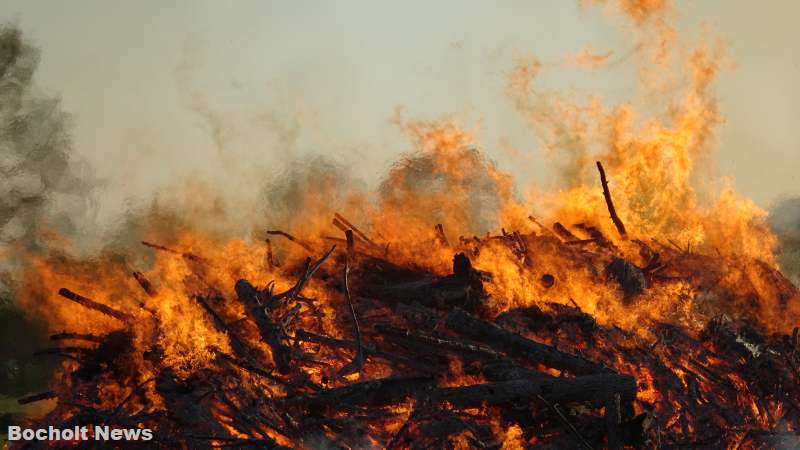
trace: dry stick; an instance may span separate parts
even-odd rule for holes
[[[352,251],[354,242],[352,230],[346,230],[347,247],[348,253],[345,258],[345,264],[343,277],[344,283],[344,291],[353,323],[357,346],[353,360],[339,371],[340,376],[362,371],[364,361],[364,355],[361,332],[350,293],[348,277],[350,269],[349,264],[350,255]]]
[[[262,303],[262,292],[258,290],[245,279],[240,279],[235,286],[235,290],[240,301],[244,303],[247,313],[255,322],[262,338],[272,349],[273,359],[277,369],[280,373],[285,374],[289,372],[291,368],[289,363],[291,355],[291,349],[284,344],[285,331],[279,322],[274,322],[268,309]],[[303,272],[300,278],[294,286],[282,294],[273,297],[269,291],[270,300],[277,298],[283,298],[289,301],[294,300],[300,293],[304,285],[334,251],[337,246],[334,245],[316,262],[312,266],[310,258],[307,258]]]
[[[288,300],[294,300],[299,294],[305,284],[334,251],[337,245],[333,245],[317,262],[311,265],[311,259],[307,257],[304,268],[303,273],[294,286],[285,292],[276,296],[278,298],[285,298]]]
[[[134,395],[140,391],[143,387],[152,382],[156,380],[152,377],[147,379],[135,387],[128,396],[119,403],[115,408],[111,415],[111,419],[112,418],[116,417],[121,410],[121,409],[126,403],[132,399]]]
[[[376,324],[374,328],[379,332],[404,338],[425,344],[438,347],[442,347],[459,352],[467,352],[481,356],[490,359],[505,359],[503,355],[489,348],[450,338],[446,338],[419,332],[414,332],[410,330],[401,328],[386,324]]]
[[[353,231],[349,228],[349,227],[336,218],[335,218],[333,219],[332,220],[332,224],[338,228],[341,231],[345,233],[349,230]],[[357,239],[362,240],[360,237],[356,236]]]
[[[273,252],[272,244],[270,239],[266,238],[265,240],[267,248],[267,252],[266,257],[267,255],[267,261],[268,269],[271,270],[275,267],[278,267],[274,259]]]
[[[446,246],[444,247],[449,247],[449,243],[447,238],[444,232],[442,224],[436,224],[435,229],[436,233],[441,245]]]
[[[135,270],[132,274],[133,276],[148,296],[153,297],[157,297],[157,291],[143,273]]]
[[[363,349],[366,357],[373,356],[390,362],[402,364],[421,372],[426,373],[431,373],[431,368],[417,361],[405,356],[384,352],[376,349],[373,345],[363,344]],[[299,341],[313,342],[331,347],[346,348],[356,349],[358,343],[354,341],[338,339],[300,329],[295,331],[294,340]]]
[[[186,259],[200,262],[204,262],[203,258],[188,252],[183,252],[170,248],[157,244],[144,241],[140,241],[143,245],[154,249],[171,253],[182,256]]]
[[[68,340],[72,339],[77,340],[81,340],[99,343],[103,342],[103,338],[99,336],[91,334],[87,334],[67,332],[61,332],[63,333],[54,334],[50,336],[50,340]]]
[[[619,233],[622,237],[626,237],[626,230],[614,207],[604,169],[600,161],[597,161],[596,164],[600,175],[603,193],[611,218]]]
[[[550,409],[555,412],[564,425],[566,425],[572,432],[581,442],[586,449],[592,450],[593,448],[576,428],[568,419],[563,413],[560,409],[557,404],[552,404],[540,395],[535,396]]]
[[[339,220],[353,231],[357,236],[378,249],[382,248],[374,242],[361,231],[345,218],[338,213],[334,213],[335,218]]]
[[[309,244],[298,238],[297,238],[290,234],[279,230],[268,230],[266,234],[273,235],[277,235],[282,236],[294,243],[295,243],[303,248],[308,252],[313,253],[313,248]]]
[[[571,232],[563,225],[559,222],[554,222],[553,228],[556,234],[565,241],[573,241],[580,239]]]
[[[93,350],[89,348],[81,347],[67,346],[69,347],[54,347],[46,348],[38,350],[33,353],[34,356],[49,355],[53,355],[74,356],[71,354],[88,354]]]
[[[251,352],[249,347],[241,340],[238,335],[231,330],[222,318],[210,305],[203,296],[195,295],[191,297],[196,300],[212,318],[216,329],[228,336],[232,348],[237,355],[242,358],[247,358]]]
[[[538,226],[541,230],[545,231],[546,233],[556,237],[552,230],[546,227],[537,220],[534,216],[530,215],[529,214],[528,219]]]
[[[671,239],[667,239],[670,244],[678,251],[682,253],[684,252],[684,249],[682,248],[676,243]]]
[[[61,288],[58,292],[59,295],[83,306],[89,309],[91,309],[126,323],[130,321],[133,317],[126,313],[122,312],[110,307],[73,292],[65,288]]]
[[[31,395],[18,399],[17,402],[18,404],[23,405],[39,401],[46,400],[57,397],[56,393],[52,391],[47,391],[40,393]]]

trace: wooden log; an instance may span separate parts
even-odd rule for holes
[[[266,309],[262,305],[259,296],[259,291],[246,280],[240,279],[235,286],[235,290],[239,299],[245,306],[246,311],[248,315],[255,323],[263,340],[270,346],[274,362],[277,370],[281,373],[288,373],[290,369],[290,349],[283,341],[284,336],[280,326],[272,321],[268,314]]]
[[[507,405],[528,403],[540,396],[552,403],[589,402],[600,407],[610,397],[618,395],[622,401],[632,402],[636,395],[636,381],[632,376],[603,373],[572,378],[553,378],[521,379],[438,389],[433,395],[436,400],[449,403],[461,407],[474,407],[485,403],[491,405]]]
[[[505,356],[489,348],[462,341],[452,338],[432,335],[401,328],[386,324],[378,324],[374,327],[379,332],[394,336],[398,336],[413,341],[432,346],[444,348],[452,352],[463,353],[467,353],[487,359],[495,360],[504,359]]]
[[[92,334],[87,334],[67,332],[63,332],[55,334],[49,336],[50,340],[56,341],[61,340],[80,340],[94,342],[99,343],[103,341],[103,337]]]
[[[574,374],[586,374],[612,372],[611,370],[599,364],[578,356],[562,352],[551,346],[535,342],[520,335],[506,330],[494,324],[475,317],[456,307],[447,317],[446,322],[448,328],[477,340],[493,348],[504,352],[513,358],[523,357],[549,367],[568,371]]]
[[[396,404],[427,389],[432,386],[432,379],[428,377],[390,377],[356,383],[341,387],[326,389],[310,395],[287,398],[283,401],[288,405],[300,406],[304,408],[315,407],[326,407],[336,409],[348,409],[354,406],[365,405],[376,407]]]
[[[563,240],[569,242],[579,240],[577,236],[571,232],[563,225],[559,222],[555,222],[553,225],[553,229],[555,232],[555,234]]]
[[[85,307],[94,310],[123,322],[128,323],[133,317],[128,314],[115,309],[73,292],[65,288],[61,288],[58,292],[59,295]]]
[[[253,353],[252,349],[240,339],[238,335],[231,330],[219,314],[215,311],[204,297],[199,295],[192,296],[212,318],[215,328],[228,336],[231,347],[236,355],[242,358],[249,358]]]
[[[51,399],[57,397],[56,393],[52,391],[47,391],[41,393],[35,394],[20,398],[17,401],[18,404],[23,405],[39,401]]]
[[[401,355],[378,350],[373,345],[366,343],[361,343],[366,357],[376,357],[393,363],[402,365],[425,374],[433,374],[433,368],[411,358]],[[294,338],[297,341],[312,342],[334,348],[343,348],[356,349],[357,343],[351,340],[344,340],[322,335],[304,330],[300,329],[295,331]]]
[[[132,275],[136,280],[140,286],[145,292],[149,297],[157,297],[157,291],[143,273],[138,271],[133,271]]]

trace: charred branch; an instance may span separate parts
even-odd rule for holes
[[[513,358],[524,357],[543,365],[561,370],[565,370],[575,374],[587,374],[607,372],[611,370],[581,357],[562,352],[550,346],[533,341],[522,336],[503,329],[495,324],[477,318],[460,309],[456,309],[447,316],[446,323],[448,327],[460,333],[482,342],[486,345],[504,352]]]
[[[298,245],[310,253],[315,252],[312,246],[306,242],[288,233],[278,230],[268,230],[267,234],[271,235],[275,235],[282,236],[294,243]]]
[[[73,292],[65,288],[61,288],[58,292],[59,295],[89,309],[91,309],[118,320],[126,323],[132,320],[132,316],[128,314],[115,309]]]
[[[608,187],[608,183],[604,169],[600,161],[597,161],[596,164],[600,175],[604,198],[612,221],[619,232],[620,236],[625,237],[627,233],[623,223],[619,217],[614,206],[612,198]]]
[[[460,407],[474,407],[484,403],[494,405],[525,404],[536,400],[537,395],[553,403],[588,402],[598,406],[602,406],[605,400],[617,394],[625,401],[632,402],[636,395],[636,381],[632,376],[611,374],[597,374],[570,378],[555,378],[521,379],[447,388],[439,388],[434,397],[439,401],[444,401]]]

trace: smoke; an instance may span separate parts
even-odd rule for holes
[[[80,233],[80,223],[91,211],[92,183],[86,165],[73,154],[70,133],[70,116],[61,109],[60,99],[42,94],[35,89],[33,81],[39,60],[39,51],[23,39],[22,34],[16,27],[7,25],[0,28],[0,252],[8,254],[12,247],[30,250],[46,245],[42,238],[52,231],[63,237],[73,237]]]
[[[39,59],[39,51],[24,40],[19,29],[10,25],[0,26],[0,331],[0,394],[18,395],[43,385],[49,380],[53,364],[32,359],[33,349],[46,345],[44,324],[27,316],[15,306],[11,288],[14,270],[24,263],[26,255],[45,250],[52,244],[63,245],[67,241],[80,237],[82,224],[92,211],[92,181],[87,166],[73,154],[70,133],[70,116],[61,109],[59,98],[47,96],[36,90],[33,82]]]
[[[800,197],[783,200],[779,202],[771,209],[769,217],[769,222],[772,229],[779,239],[778,260],[782,270],[792,281],[796,286],[800,286]]]

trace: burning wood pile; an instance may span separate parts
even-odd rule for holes
[[[634,264],[599,228],[586,224],[541,226],[537,232],[504,231],[500,234],[450,240],[444,227],[437,224],[431,247],[452,253],[452,272],[444,275],[393,260],[391,246],[373,239],[338,213],[331,221],[344,235],[309,241],[282,231],[267,232],[308,257],[298,264],[277,261],[269,238],[265,250],[263,273],[292,281],[280,289],[274,280],[249,279],[233,272],[228,286],[208,274],[219,261],[204,255],[149,242],[143,242],[179,267],[182,286],[171,286],[140,272],[132,272],[129,297],[139,299],[132,306],[61,287],[57,294],[92,321],[106,321],[102,334],[69,329],[52,336],[54,346],[39,353],[65,358],[64,372],[51,391],[20,399],[21,403],[57,398],[55,409],[36,423],[66,428],[85,425],[153,429],[152,442],[113,442],[119,448],[502,448],[706,448],[749,449],[790,448],[800,444],[800,340],[796,327],[791,335],[770,332],[747,318],[750,291],[730,292],[722,277],[737,270],[724,257],[695,254],[678,246],[633,240],[646,264]],[[487,286],[500,274],[472,264],[483,252],[497,252],[499,247],[512,254],[518,271],[543,271],[537,288],[547,290],[570,281],[547,271],[544,255],[560,254],[574,265],[563,270],[593,272],[593,279],[619,290],[623,307],[636,305],[651,287],[679,280],[716,295],[742,314],[724,313],[713,305],[696,306],[694,327],[671,321],[642,324],[643,333],[601,323],[573,299],[566,303],[541,300],[495,313],[489,306]],[[753,260],[760,273],[785,300],[798,298],[796,289],[775,270]],[[191,307],[185,348],[176,352],[169,336],[176,331],[171,319]],[[619,235],[628,240],[626,228],[615,211],[602,166],[598,165],[609,213]],[[93,448],[97,441],[51,443],[21,442],[21,449],[65,445]]]

